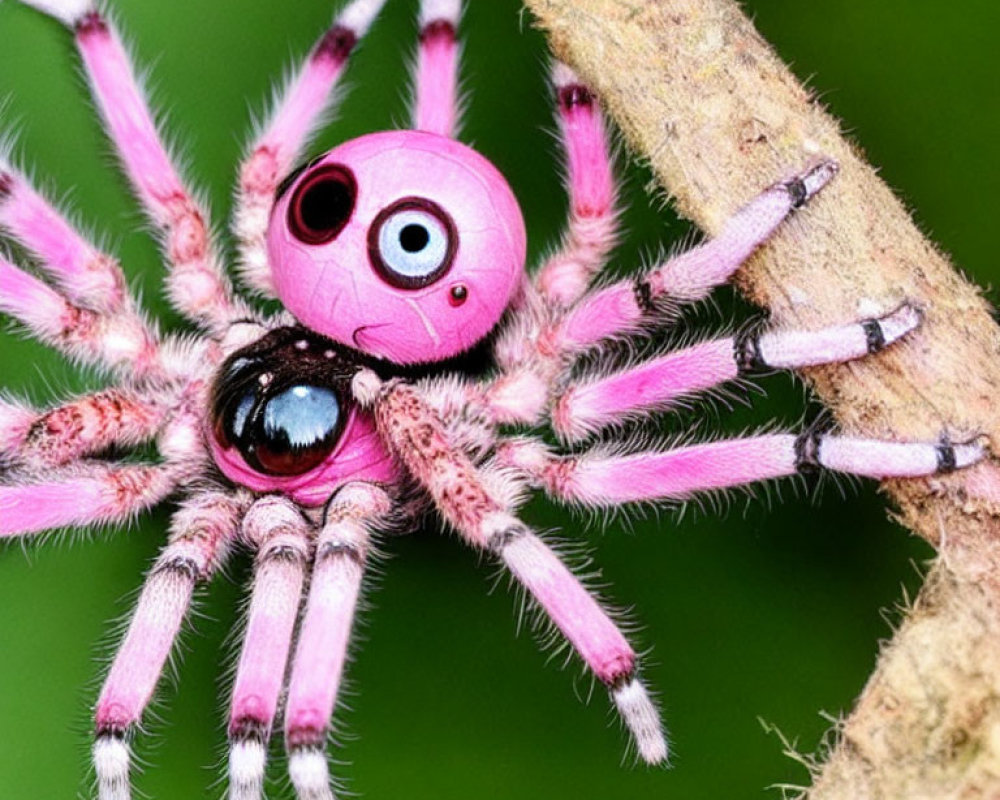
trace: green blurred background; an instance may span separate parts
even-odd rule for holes
[[[515,637],[512,597],[502,584],[492,593],[493,570],[454,540],[431,532],[393,541],[349,678],[356,691],[340,721],[336,772],[351,790],[372,798],[726,798],[762,796],[769,785],[806,782],[805,769],[782,755],[782,743],[760,720],[812,752],[829,724],[823,716],[848,710],[891,627],[883,614],[916,588],[930,549],[890,522],[873,486],[828,485],[817,500],[786,485],[767,502],[735,502],[725,514],[654,515],[601,530],[540,502],[526,510],[531,522],[589,543],[617,602],[635,606],[641,647],[650,649],[644,676],[660,691],[675,751],[671,770],[637,768],[622,756],[625,742],[603,696],[579,670],[548,663],[527,633]],[[998,274],[991,246],[998,186],[995,30],[1000,26],[1000,6],[991,0],[952,3],[906,0],[756,0],[745,4],[766,38],[816,88],[915,212],[919,221],[973,278],[986,285]],[[88,792],[89,713],[117,628],[164,536],[167,514],[161,510],[130,531],[7,546],[0,560],[0,791],[4,798],[71,798]],[[145,64],[155,63],[155,91],[220,221],[230,210],[230,186],[249,118],[293,54],[303,53],[330,19],[328,0],[277,2],[118,0],[116,9]],[[83,95],[69,38],[56,24],[12,2],[0,5],[0,96],[8,96],[4,127],[20,130],[20,150],[60,197],[68,191],[84,222],[109,234],[135,285],[171,328],[180,324],[162,305],[159,261]],[[469,109],[464,134],[505,172],[524,205],[533,257],[556,241],[564,209],[544,78],[545,43],[513,0],[470,0],[464,28]],[[246,561],[209,587],[173,682],[163,691],[136,750],[147,767],[135,782],[146,796],[164,800],[221,796],[227,680]],[[406,62],[412,50],[414,2],[394,1],[350,67],[351,92],[320,145],[405,122]],[[96,385],[19,336],[0,335],[1,383],[40,402]],[[688,230],[668,212],[652,211],[642,191],[650,176],[629,168],[625,184],[628,233],[617,262],[626,269]],[[804,393],[788,378],[768,378],[752,409],[711,415],[710,430],[801,418]],[[289,797],[279,764],[274,764],[271,797]],[[749,312],[724,292],[723,314]]]

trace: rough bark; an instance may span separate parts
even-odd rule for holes
[[[749,298],[770,310],[777,324],[817,327],[892,309],[904,299],[918,301],[926,315],[924,326],[903,345],[860,363],[809,370],[806,377],[846,431],[900,439],[988,436],[993,452],[1000,452],[1000,333],[981,295],[918,230],[906,210],[829,115],[776,56],[733,0],[525,0],[558,54],[597,90],[636,153],[647,161],[681,213],[710,234],[755,192],[824,153],[840,160],[842,174],[739,273],[739,285]],[[942,479],[887,483],[884,487],[904,524],[938,548],[938,558],[921,593],[881,659],[808,794],[814,798],[1000,798],[1000,469],[987,464]]]

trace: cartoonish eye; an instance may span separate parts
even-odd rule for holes
[[[312,245],[325,244],[335,239],[350,219],[354,209],[357,193],[357,186],[352,173],[345,167],[338,165],[326,165],[306,175],[296,188],[289,202],[287,216],[288,227],[295,238],[304,243]]]
[[[369,254],[373,267],[387,283],[401,289],[418,289],[432,284],[447,272],[453,262],[458,243],[457,231],[451,218],[437,203],[421,198],[405,198],[384,209],[376,218],[369,232],[368,240]]]
[[[312,469],[324,461],[336,445],[341,425],[340,404],[336,395],[331,389],[305,385],[295,385],[269,398],[264,405],[260,429],[253,443],[253,458],[264,472],[274,475],[300,475]]]

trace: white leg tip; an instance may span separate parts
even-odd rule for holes
[[[97,779],[99,800],[130,800],[129,767],[130,757],[128,745],[122,738],[113,736],[98,736],[93,748],[93,759]]]
[[[229,758],[229,800],[259,800],[263,795],[263,786],[266,764],[266,748],[263,742],[255,740],[247,740],[232,743]]]
[[[430,23],[440,20],[446,20],[457,27],[461,11],[461,0],[422,0],[419,17],[419,24],[421,28]]]
[[[838,173],[840,168],[838,162],[831,158],[827,158],[814,165],[801,175],[801,179],[805,192],[805,196],[800,202],[804,202],[810,199],[816,194]]]
[[[631,732],[639,754],[643,761],[650,764],[660,764],[666,762],[668,755],[668,747],[659,713],[644,687],[638,679],[633,678],[625,684],[612,690],[612,697],[625,724]]]
[[[340,13],[336,19],[337,23],[351,30],[359,38],[366,33],[385,4],[385,0],[352,0]]]
[[[325,753],[319,749],[301,749],[291,753],[289,759],[289,774],[299,800],[334,800],[334,796],[330,787],[330,778]]]
[[[916,329],[922,323],[922,315],[918,309],[909,303],[905,303],[897,309],[879,320],[885,343],[889,344],[896,341],[908,333]]]
[[[20,0],[25,4],[59,20],[69,27],[72,27],[87,13],[96,9],[93,0]]]
[[[982,437],[974,441],[954,446],[955,456],[955,468],[960,469],[973,465],[979,462],[985,458],[987,454],[986,438]]]
[[[556,88],[559,89],[572,85],[582,83],[573,69],[563,62],[558,60],[553,60],[551,67],[551,79]]]

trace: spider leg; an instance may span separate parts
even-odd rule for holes
[[[608,614],[551,550],[488,489],[489,479],[467,456],[449,445],[444,424],[414,386],[398,381],[383,383],[367,369],[354,378],[353,390],[360,404],[371,407],[381,436],[412,476],[429,493],[442,516],[472,547],[495,553],[544,610],[598,678],[607,685],[644,761],[659,764],[667,758],[667,746],[657,710],[636,675],[636,655]]]
[[[552,413],[553,429],[566,441],[580,440],[635,413],[663,408],[692,393],[700,392],[755,371],[806,367],[848,361],[878,352],[916,328],[920,322],[920,314],[914,307],[905,304],[885,316],[813,331],[753,331],[747,334],[706,341],[650,360],[608,375],[570,382],[554,402]]]
[[[772,434],[693,445],[660,451],[655,450],[615,455],[595,453],[567,456],[555,455],[539,440],[525,438],[508,440],[498,450],[499,463],[522,470],[535,484],[560,501],[596,507],[607,507],[633,502],[685,499],[700,491],[720,490],[821,468],[878,479],[934,476],[977,463],[986,455],[983,443],[906,443],[824,434],[812,430],[801,434]]]
[[[553,298],[527,288],[515,307],[511,322],[498,338],[494,350],[500,371],[498,376],[484,385],[462,387],[469,400],[482,406],[487,417],[495,424],[538,424],[542,419],[547,405],[568,360],[608,338],[639,333],[658,317],[657,309],[665,300],[689,302],[703,298],[711,289],[725,282],[747,257],[768,238],[789,213],[807,203],[837,172],[836,162],[822,161],[788,180],[775,184],[730,218],[719,237],[669,260],[637,280],[623,280],[586,293],[566,309],[560,307],[555,296],[573,286],[571,294],[578,293],[586,283],[582,267],[567,267],[572,278],[553,278]],[[582,143],[568,139],[572,159],[572,148],[590,152],[589,160],[599,160],[593,151],[600,151],[592,131],[579,137]],[[613,221],[613,184],[607,213]],[[587,194],[581,179],[580,196]],[[556,276],[564,267],[552,267]],[[586,91],[581,86],[572,91]]]
[[[224,559],[228,546],[236,538],[239,518],[247,506],[248,495],[235,495],[222,491],[208,491],[185,500],[172,519],[170,540],[149,573],[124,638],[116,655],[97,702],[95,717],[96,736],[93,751],[100,800],[127,800],[130,796],[129,765],[129,741],[152,695],[190,605],[195,584],[210,577]]]
[[[266,235],[271,208],[280,183],[290,171],[312,134],[322,125],[332,101],[332,93],[357,42],[365,34],[386,0],[353,0],[337,16],[331,26],[319,40],[292,80],[278,95],[269,119],[257,136],[241,168],[233,226],[240,253],[240,275],[245,284],[268,296],[274,296],[266,247]]]
[[[570,204],[570,213],[564,238],[558,250],[544,262],[534,279],[534,285],[547,305],[557,309],[567,308],[583,296],[591,279],[605,264],[618,236],[618,217],[616,205],[616,189],[609,141],[603,118],[593,94],[566,64],[555,62],[552,68],[552,77],[556,94],[558,122],[566,160],[566,180]]]
[[[291,501],[278,496],[268,496],[255,501],[242,521],[242,538],[256,549],[255,570],[252,595],[232,697],[229,727],[230,750],[229,771],[231,800],[258,800],[262,797],[267,747],[282,688],[310,550],[310,525]]]
[[[77,462],[43,480],[0,484],[0,538],[74,526],[124,522],[160,502],[172,493],[182,478],[181,471],[176,464],[131,464],[113,467],[99,462]]]
[[[121,312],[128,302],[124,276],[118,263],[110,256],[100,251],[67,221],[61,213],[34,188],[21,172],[13,168],[4,157],[0,157],[0,227],[35,255],[43,268],[56,282],[67,298],[73,303],[107,313]]]
[[[89,364],[104,366],[135,377],[157,372],[159,366],[157,334],[135,313],[105,313],[75,304],[67,300],[44,282],[0,256],[0,312],[8,314],[25,326],[32,335],[70,357]]]
[[[114,445],[127,446],[139,444],[154,437],[165,420],[166,406],[135,390],[120,388],[110,388],[81,397],[41,413],[0,397],[0,462],[11,462],[31,468],[65,465],[82,457],[100,452]]]
[[[716,237],[671,259],[637,279],[619,281],[585,295],[545,336],[544,347],[554,352],[569,354],[583,351],[605,338],[633,333],[643,329],[662,302],[692,302],[703,299],[713,289],[727,282],[740,265],[760,246],[793,211],[801,207],[826,185],[839,169],[834,161],[824,160],[793,177],[771,186],[727,220],[721,233]]]
[[[113,25],[98,11],[93,0],[22,0],[27,4],[55,17],[71,28],[96,102],[109,135],[117,150],[124,168],[148,214],[163,234],[163,250],[170,268],[167,283],[170,298],[179,311],[217,335],[234,319],[249,316],[248,310],[233,294],[221,262],[212,244],[205,211],[181,179],[161,139],[126,52]]]
[[[349,640],[374,529],[383,524],[391,510],[391,501],[385,490],[373,484],[354,482],[339,489],[326,508],[324,521],[316,542],[315,558],[306,607],[300,629],[293,661],[285,714],[285,735],[289,758],[289,773],[300,800],[333,800],[324,748],[346,660]]]
[[[450,137],[454,136],[458,125],[459,107],[457,95],[460,48],[455,37],[461,13],[461,0],[422,0],[419,15],[420,38],[414,76],[413,125],[415,129]]]
[[[34,473],[11,470],[0,484],[0,537],[37,532],[62,527],[125,522],[138,513],[162,501],[178,487],[196,480],[205,473],[207,453],[201,431],[201,417],[191,395],[182,394],[170,416],[158,427],[156,444],[163,461],[159,464],[134,463],[112,464],[100,461],[74,461],[44,475],[44,480],[38,480]],[[8,410],[5,406],[0,409],[0,417]]]

